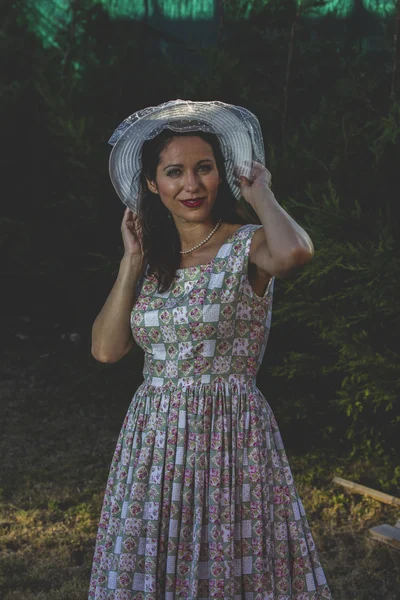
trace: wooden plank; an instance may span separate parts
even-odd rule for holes
[[[376,526],[369,529],[369,533],[371,538],[375,540],[390,546],[400,551],[400,529],[386,524]]]
[[[394,505],[400,506],[400,499],[390,495],[373,489],[338,477],[334,477],[331,483],[335,483],[344,487],[355,493],[358,493],[367,496],[371,497],[381,502],[389,504]]]

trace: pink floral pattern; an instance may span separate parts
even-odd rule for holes
[[[276,420],[267,401],[256,386],[256,378],[267,344],[271,319],[274,277],[270,281],[262,299],[253,292],[247,276],[248,257],[252,237],[259,225],[244,225],[225,241],[214,260],[206,265],[178,270],[168,293],[158,295],[155,278],[147,275],[131,316],[132,335],[145,352],[144,380],[135,393],[123,422],[109,472],[96,540],[89,592],[89,600],[207,600],[213,598],[229,600],[332,600],[302,503],[295,486]]]

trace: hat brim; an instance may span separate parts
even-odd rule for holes
[[[240,190],[236,183],[238,176],[243,175],[250,178],[253,160],[264,163],[264,149],[261,131],[257,118],[244,108],[218,102],[195,102],[178,100],[171,102],[136,113],[124,121],[114,133],[111,141],[122,127],[122,133],[118,136],[110,155],[109,170],[111,181],[119,197],[133,212],[137,213],[141,191],[140,178],[142,167],[142,147],[144,142],[153,138],[167,128],[177,132],[204,131],[215,134],[220,142],[221,150],[224,157],[227,183],[236,199],[241,199]]]

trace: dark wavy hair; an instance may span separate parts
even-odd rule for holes
[[[218,171],[222,181],[219,187],[216,200],[213,207],[211,215],[215,223],[221,218],[224,222],[245,224],[249,219],[238,206],[237,200],[233,195],[226,180],[224,160],[218,139],[214,134],[199,131],[179,133],[166,129],[154,138],[145,142],[142,149],[142,171],[140,177],[141,190],[138,213],[143,235],[143,268],[148,268],[147,274],[155,274],[158,281],[158,292],[164,292],[168,290],[180,265],[181,257],[181,243],[173,218],[168,218],[169,212],[158,195],[151,192],[148,188],[146,180],[155,181],[157,167],[160,161],[161,152],[168,146],[172,139],[181,136],[198,136],[209,144],[213,151]]]

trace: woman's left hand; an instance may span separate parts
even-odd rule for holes
[[[238,184],[240,188],[241,194],[248,203],[254,207],[255,203],[262,202],[266,195],[273,193],[270,187],[271,183],[272,175],[265,166],[258,162],[253,162],[252,169],[251,179],[243,176],[238,176]]]

